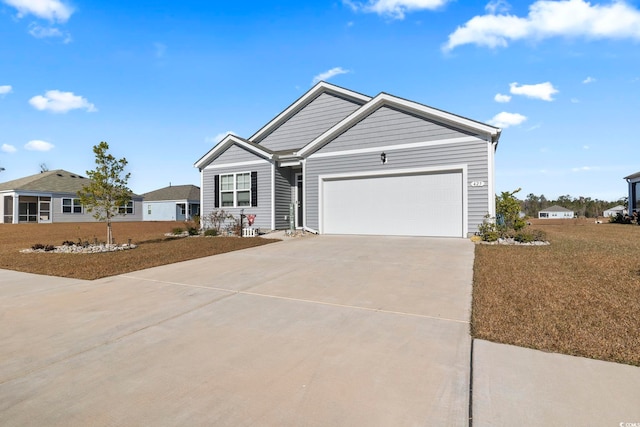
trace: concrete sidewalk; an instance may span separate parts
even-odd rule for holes
[[[535,350],[474,339],[473,362],[473,426],[612,426],[633,427],[640,426],[640,368],[632,366]]]

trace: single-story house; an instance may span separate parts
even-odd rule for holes
[[[574,212],[561,206],[555,205],[539,211],[538,218],[545,219],[565,219],[574,218]]]
[[[640,171],[624,178],[628,184],[628,213],[631,214],[640,210],[640,189],[638,185],[640,182]]]
[[[194,164],[200,171],[202,214],[203,218],[217,208],[237,216],[242,213],[256,215],[254,226],[266,230],[295,228],[322,234],[346,234],[465,237],[475,232],[487,214],[495,216],[494,158],[501,130],[493,126],[386,93],[372,97],[324,82],[320,82],[247,139],[230,133]]]
[[[52,170],[6,182],[0,184],[0,223],[49,223],[72,222],[92,222],[97,220],[93,217],[93,212],[87,212],[85,208],[80,202],[77,194],[84,186],[89,184],[89,179],[81,175],[62,170]],[[132,198],[128,205],[121,208],[122,215],[115,216],[112,221],[140,221],[142,217],[142,196],[132,194]]]
[[[613,217],[617,215],[619,213],[622,215],[626,215],[627,211],[626,207],[621,205],[617,205],[604,211],[603,214],[604,217]]]
[[[193,185],[168,185],[170,186],[142,194],[144,207],[143,212],[143,221],[182,221],[190,219],[195,215],[199,215],[200,209],[200,188]]]

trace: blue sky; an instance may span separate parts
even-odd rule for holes
[[[550,198],[566,195],[615,200],[626,195],[624,176],[640,171],[638,128],[640,105],[640,2],[533,1],[528,2],[420,0],[362,0],[250,2],[170,1],[0,0],[0,168],[0,182],[40,172],[40,165],[83,174],[94,166],[92,147],[103,140],[109,143],[113,155],[129,160],[130,189],[141,194],[170,184],[199,184],[199,173],[192,165],[229,131],[248,138],[321,79],[372,96],[385,92],[503,128],[496,158],[497,192],[522,188],[521,196],[532,193]]]

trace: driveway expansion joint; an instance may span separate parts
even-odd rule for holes
[[[333,307],[359,310],[385,314],[397,315],[450,322],[464,324],[470,324],[470,320],[464,320],[399,311],[382,309],[383,308],[374,308],[344,304],[335,303],[299,298],[268,294],[210,286],[197,285],[154,279],[142,278],[126,275],[121,275],[122,278],[130,279],[163,284],[202,289],[238,295],[243,295],[284,300],[289,301],[321,305]]]

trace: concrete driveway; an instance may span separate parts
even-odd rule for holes
[[[473,243],[460,239],[312,236],[89,282],[0,271],[0,419],[5,426],[50,425],[210,425],[220,426],[287,425],[301,426],[356,425],[469,425],[470,340],[468,323],[471,298]]]

